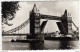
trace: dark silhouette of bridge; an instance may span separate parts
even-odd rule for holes
[[[67,12],[67,10],[65,10],[64,14],[61,16],[56,16],[46,15],[40,14],[38,9],[37,8],[35,4],[34,5],[34,6],[32,10],[31,12],[30,10],[30,16],[28,20],[27,20],[23,23],[17,27],[15,27],[15,28],[8,31],[2,32],[3,36],[5,36],[10,35],[8,36],[13,35],[11,36],[19,35],[30,35],[31,39],[37,39],[43,41],[44,41],[44,35],[42,34],[46,25],[49,19],[50,20],[57,20],[61,22],[56,22],[57,25],[59,29],[61,34],[64,34],[64,36],[67,35],[72,35],[72,26],[73,20],[72,22],[72,17],[68,17]],[[30,34],[25,33],[21,34],[20,34],[21,32],[17,34],[18,33],[13,33],[16,32],[22,29],[25,31],[26,29],[25,30],[22,28],[26,27],[26,26],[29,22],[30,24]],[[43,19],[47,19],[47,21],[43,21],[41,25],[40,24],[40,20]],[[76,26],[75,23],[74,25]]]

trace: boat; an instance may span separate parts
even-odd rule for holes
[[[13,40],[12,38],[11,42],[15,42],[14,38]]]
[[[44,37],[46,41],[47,40],[59,40],[63,41],[72,40],[79,40],[79,38],[73,37],[71,36],[73,35],[66,35],[64,36],[46,36]]]

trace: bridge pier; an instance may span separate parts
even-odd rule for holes
[[[58,27],[61,32],[61,34],[68,35],[72,35],[72,18],[70,17],[68,17],[67,12],[67,10],[65,10],[64,14],[61,18],[61,22],[57,22]]]
[[[30,29],[31,39],[36,39],[40,41],[44,42],[44,37],[41,33],[40,22],[40,14],[38,8],[37,10],[35,3],[34,6],[31,12],[30,13]]]
[[[41,49],[41,51],[44,47],[43,43],[44,45],[44,35],[41,34],[40,19],[40,14],[38,8],[37,10],[35,3],[34,6],[31,12],[30,13],[30,29],[31,39],[33,39],[34,41],[34,39],[38,40],[38,42],[34,42],[30,43],[30,49],[34,50],[38,49],[36,50],[40,49],[39,50]]]

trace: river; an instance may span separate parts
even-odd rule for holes
[[[78,49],[79,47],[79,41],[64,41],[50,40],[44,40],[44,43],[40,44],[42,43],[39,44],[39,42],[36,46],[36,48],[34,47],[32,48],[38,49],[45,50],[50,50],[48,49],[53,50],[55,49],[58,50],[63,49],[61,50],[66,49]],[[2,49],[5,50],[30,50],[31,48],[30,46],[32,45],[30,43],[26,43],[14,42],[6,41],[2,41]],[[34,45],[34,44],[33,43],[33,45]],[[39,48],[40,47],[42,48]]]

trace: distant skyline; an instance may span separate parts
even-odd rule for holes
[[[7,31],[14,28],[18,26],[24,22],[29,18],[29,13],[32,9],[34,4],[35,3],[37,7],[38,8],[40,13],[43,14],[56,16],[60,16],[63,15],[63,14],[65,10],[65,8],[68,12],[69,13],[71,14],[72,19],[75,24],[79,27],[79,11],[78,13],[79,10],[78,1],[52,1],[54,2],[50,1],[52,2],[19,2],[20,7],[16,14],[15,18],[11,21],[8,21],[8,22],[13,24],[14,25],[10,26],[4,24],[4,28],[5,26],[4,30]],[[59,31],[59,30],[57,26],[56,22],[59,22],[54,20],[49,20],[44,30],[44,32],[48,32],[46,31],[50,32]],[[28,30],[27,28],[27,33],[29,33],[29,23],[27,26]],[[73,29],[76,30],[74,26],[73,25]],[[43,21],[42,19],[41,22]]]

